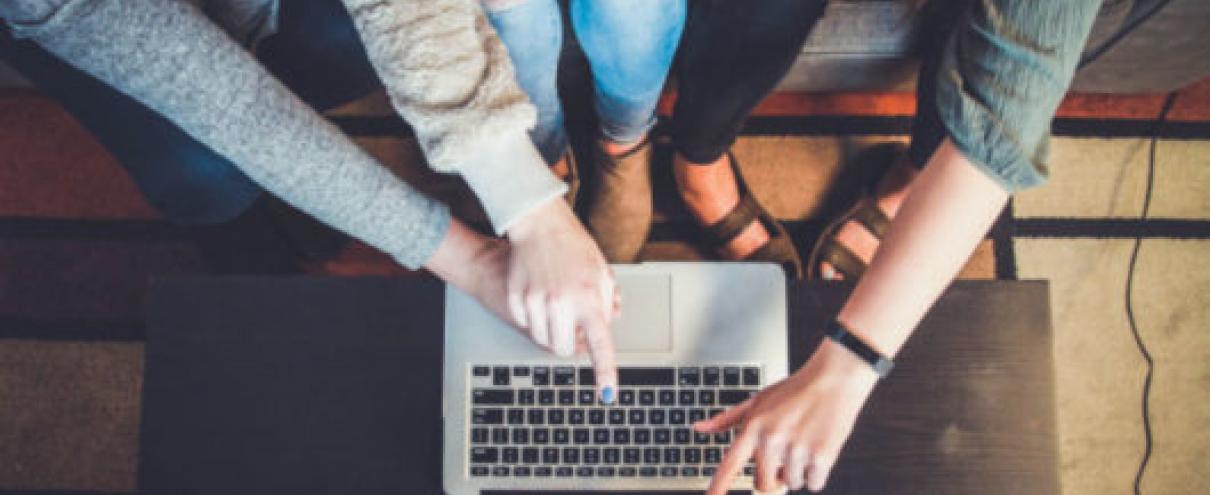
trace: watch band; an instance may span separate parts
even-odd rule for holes
[[[837,320],[833,319],[829,325],[827,335],[830,339],[844,347],[869,364],[881,378],[887,376],[894,367],[894,362],[889,358],[879,353],[854,335]]]

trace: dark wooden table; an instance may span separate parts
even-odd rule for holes
[[[440,494],[442,287],[431,280],[322,278],[213,278],[168,280],[158,285],[150,300],[141,445],[140,490],[145,493]],[[946,293],[899,356],[896,372],[876,389],[840,460],[826,493],[989,494],[1058,494],[1052,348],[1045,282],[958,282]],[[801,283],[790,286],[790,364],[796,369],[819,342],[823,325],[844,299],[847,285]]]

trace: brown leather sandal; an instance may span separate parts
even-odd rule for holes
[[[902,162],[907,149],[903,144],[887,144],[885,149],[876,151],[892,156],[895,161],[883,176],[866,186],[863,192],[843,214],[831,221],[818,237],[808,258],[808,279],[821,279],[820,264],[828,263],[847,280],[854,281],[860,278],[869,266],[853,251],[836,240],[836,235],[844,225],[851,221],[856,221],[874,236],[880,243],[885,237],[891,221],[878,205],[878,185],[887,175],[897,173],[894,167],[910,166]]]
[[[734,156],[728,151],[728,158],[735,175],[740,197],[739,203],[719,221],[701,229],[703,242],[716,252],[733,240],[755,221],[759,221],[769,234],[770,238],[766,244],[741,261],[751,261],[772,262],[781,265],[788,275],[794,279],[801,279],[803,275],[801,258],[798,251],[783,225],[779,222],[760,205],[747,186]]]

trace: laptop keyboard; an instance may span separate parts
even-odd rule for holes
[[[470,367],[469,475],[473,478],[707,478],[713,475],[735,432],[704,434],[693,431],[692,425],[746,399],[761,387],[761,368],[753,366],[653,367],[619,367],[619,384],[614,405],[603,405],[597,400],[591,367],[474,365]],[[744,474],[750,476],[753,468],[749,463]]]

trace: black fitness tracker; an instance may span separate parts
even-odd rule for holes
[[[844,347],[869,364],[880,377],[884,378],[894,368],[894,362],[889,358],[881,354],[855,336],[837,320],[833,319],[829,325],[827,335],[830,339]]]

